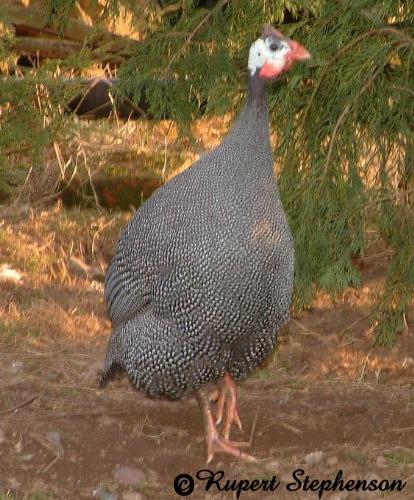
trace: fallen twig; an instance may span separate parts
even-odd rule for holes
[[[370,317],[371,315],[372,317],[372,313],[361,316],[350,325],[347,327],[339,331],[338,333],[341,335],[349,331],[361,321]]]
[[[298,428],[293,426],[293,425],[283,422],[279,422],[279,425],[287,430],[288,430],[297,435],[302,435],[303,433],[303,431]]]
[[[0,415],[4,415],[6,414],[13,413],[29,405],[35,400],[38,398],[38,395],[34,395],[36,396],[33,396],[29,399],[12,408],[5,410],[4,410],[0,412]]]

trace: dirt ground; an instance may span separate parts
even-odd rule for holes
[[[322,498],[350,499],[371,498],[414,499],[414,314],[407,316],[407,331],[398,337],[392,350],[373,345],[370,306],[380,290],[388,254],[384,252],[369,256],[363,266],[363,285],[359,290],[349,289],[335,300],[319,294],[312,310],[294,318],[281,334],[278,348],[267,364],[239,385],[239,410],[245,431],[232,430],[234,440],[251,441],[250,451],[258,459],[256,463],[243,463],[218,454],[207,467],[202,420],[195,399],[191,397],[175,403],[150,399],[133,389],[125,379],[114,381],[104,390],[99,389],[97,380],[110,330],[103,299],[103,283],[91,279],[93,266],[103,271],[120,227],[127,216],[111,217],[92,214],[82,217],[57,211],[29,212],[19,216],[0,219],[0,262],[8,266],[0,285],[0,499],[77,499],[126,500],[179,498],[174,489],[174,479],[179,474],[190,474],[195,480],[195,488],[189,498],[237,498],[237,491],[219,491],[214,483],[206,492],[207,482],[196,478],[197,471],[207,468],[214,472],[223,470],[227,480],[271,480],[274,475],[280,484],[276,490],[242,491],[240,499],[277,499],[318,498],[318,491],[286,490],[295,471],[302,469],[313,480],[334,479],[342,469],[344,481],[359,479],[370,481],[399,480],[407,484],[401,492],[325,491]],[[69,261],[72,255],[82,258],[90,267],[82,271]]]

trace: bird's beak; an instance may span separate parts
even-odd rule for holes
[[[311,55],[308,50],[303,47],[302,45],[297,42],[293,40],[288,40],[289,47],[291,48],[291,52],[290,57],[292,61],[297,61],[310,59]]]

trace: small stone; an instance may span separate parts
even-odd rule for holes
[[[127,485],[135,485],[140,482],[145,481],[146,477],[144,472],[142,470],[132,466],[121,466],[116,468],[114,472],[114,478],[116,482],[121,483]]]
[[[123,495],[123,500],[143,500],[141,493],[135,492],[125,492]]]
[[[327,459],[327,464],[330,466],[334,466],[338,464],[338,458],[336,456],[332,456]]]
[[[93,491],[93,497],[98,499],[99,500],[118,500],[118,496],[115,494],[101,487],[99,487]]]
[[[23,368],[23,363],[20,361],[13,361],[11,364],[10,368],[10,372],[13,374],[18,374]]]
[[[0,267],[0,282],[7,282],[20,283],[22,280],[22,274],[18,271],[12,268],[7,264],[1,264]]]
[[[319,450],[318,451],[312,452],[306,455],[305,457],[305,461],[308,465],[312,465],[317,464],[321,462],[323,456],[323,452]]]
[[[382,468],[387,466],[387,461],[385,457],[381,455],[379,456],[378,456],[376,460],[376,464],[377,466]]]
[[[275,475],[279,473],[280,471],[280,465],[279,461],[270,461],[272,462],[269,462],[265,465],[265,469],[270,472],[274,473]]]
[[[61,436],[59,432],[57,431],[51,431],[46,434],[48,440],[56,449],[60,454],[64,454],[64,451],[61,440]]]

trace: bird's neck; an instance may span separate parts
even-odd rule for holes
[[[237,140],[246,143],[242,151],[246,152],[246,146],[253,147],[252,153],[256,152],[257,147],[270,148],[269,127],[269,118],[266,82],[256,75],[249,77],[248,88],[248,93],[246,102],[235,123],[231,135]]]
[[[246,106],[251,106],[263,111],[267,114],[268,106],[267,90],[267,86],[266,81],[259,77],[257,70],[253,76],[249,75],[248,82],[248,94],[247,99]]]

